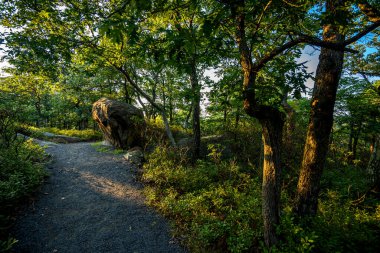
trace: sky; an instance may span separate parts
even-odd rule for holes
[[[319,53],[320,53],[319,49],[316,49],[310,46],[306,46],[302,53],[301,57],[298,60],[299,63],[306,62],[307,71],[312,73],[313,77],[315,74],[319,59]],[[210,77],[213,81],[217,81],[218,79],[219,78],[215,77],[214,72],[212,69],[208,69],[205,73],[206,76]],[[314,82],[312,79],[308,79],[306,83],[307,88],[312,88],[314,84]]]
[[[1,60],[1,59],[4,55],[3,48],[4,50],[4,45],[0,44],[0,77],[3,76],[4,76],[4,71],[3,73],[2,68],[7,67],[9,67],[9,64],[5,61]],[[4,33],[4,28],[0,25],[0,35],[3,31]]]
[[[316,48],[314,48],[310,46],[306,46],[303,51],[301,56],[298,60],[299,63],[306,62],[307,71],[310,73],[310,72],[314,73],[311,75],[315,76],[316,71],[319,60],[318,57],[319,59],[320,50]],[[311,88],[313,87],[314,83],[314,82],[310,77],[306,82],[306,87]]]

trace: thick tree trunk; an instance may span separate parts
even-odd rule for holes
[[[232,11],[237,23],[236,40],[239,46],[240,58],[240,62],[244,76],[243,82],[244,94],[244,110],[249,116],[257,118],[260,122],[262,126],[262,131],[264,146],[263,176],[262,191],[262,211],[264,227],[264,240],[267,247],[270,248],[276,244],[279,240],[276,234],[276,227],[279,223],[280,191],[281,163],[280,165],[281,145],[282,133],[284,121],[284,114],[276,108],[259,104],[256,99],[255,94],[255,83],[258,70],[253,64],[250,50],[246,41],[245,26],[244,1],[241,6],[233,6]]]
[[[281,164],[280,160],[281,152],[281,146],[282,132],[284,121],[279,117],[268,118],[260,119],[262,127],[262,131],[264,146],[263,176],[262,189],[262,212],[264,224],[264,239],[267,246],[275,245],[278,241],[276,233],[276,225],[279,224],[280,219],[279,215],[280,205],[280,193],[281,171]]]
[[[333,113],[337,89],[343,66],[344,52],[331,50],[332,49],[322,48],[317,69],[311,107],[310,117],[303,158],[297,189],[295,212],[302,216],[316,214],[318,205],[318,197],[320,189],[320,180],[326,159],[329,143],[329,138],[333,123]],[[339,28],[332,25],[325,25],[323,29],[323,40],[330,42],[343,42],[344,36],[339,33]],[[333,13],[339,10],[341,0],[329,0],[326,5],[327,11]]]
[[[200,88],[197,75],[196,66],[195,62],[193,62],[191,68],[192,66],[190,77],[191,86],[192,90],[193,97],[193,101],[192,105],[193,107],[192,111],[193,111],[192,125],[193,135],[192,156],[192,160],[194,161],[199,158],[200,154],[201,137],[200,122]]]

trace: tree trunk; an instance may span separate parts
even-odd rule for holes
[[[128,87],[127,82],[128,82],[127,78],[124,77],[123,87],[124,89],[124,98],[126,103],[131,104],[131,99],[128,91]]]
[[[313,94],[311,102],[311,110],[302,164],[297,189],[295,212],[302,216],[316,214],[318,205],[318,197],[320,189],[320,180],[325,162],[329,144],[329,138],[333,123],[333,113],[337,89],[343,66],[344,52],[322,48],[317,69]],[[344,36],[339,33],[339,28],[327,23],[323,29],[323,40],[330,42],[343,42]],[[332,14],[336,14],[335,12],[339,11],[341,2],[340,0],[331,0],[326,2],[326,10]]]
[[[147,107],[146,107],[139,94],[136,95],[136,96],[139,103],[142,109],[145,114],[146,117],[149,118],[149,111]]]
[[[192,114],[193,106],[191,105],[189,109],[189,111],[187,115],[185,120],[185,124],[184,128],[187,129],[189,125],[189,121]]]
[[[280,200],[281,164],[280,160],[281,152],[281,140],[284,121],[277,117],[261,119],[260,122],[262,126],[262,133],[264,145],[263,177],[262,188],[262,212],[264,224],[264,239],[267,246],[275,245],[278,241],[276,234],[276,225],[279,224],[280,218],[279,216]]]
[[[294,156],[293,140],[293,136],[295,128],[295,111],[287,102],[287,94],[282,101],[282,106],[284,109],[286,113],[286,118],[284,136],[284,146],[290,156]]]
[[[42,115],[41,102],[39,96],[36,96],[37,100],[35,103],[36,112],[37,112],[36,126],[39,127],[41,126],[40,121],[42,119]]]
[[[236,131],[237,129],[239,124],[240,118],[240,112],[239,108],[236,108],[235,119],[235,125],[234,127]]]
[[[168,137],[171,144],[175,147],[176,145],[176,143],[171,130],[170,127],[170,125],[166,116],[166,113],[163,111],[161,111],[161,115],[163,119],[164,124],[166,133]]]
[[[169,121],[172,122],[173,122],[174,118],[173,117],[173,102],[172,95],[173,94],[169,93],[169,102],[168,100],[169,104]]]
[[[373,148],[369,162],[367,168],[367,172],[369,177],[369,181],[371,185],[371,190],[377,192],[375,193],[380,193],[380,136],[377,136],[377,137],[374,143]]]
[[[223,118],[224,128],[227,129],[227,108],[225,107],[223,111]]]
[[[350,131],[348,145],[348,151],[351,152],[352,152],[353,144],[354,128],[354,124],[352,121],[350,124]]]
[[[258,70],[253,64],[245,33],[245,25],[244,2],[239,6],[232,6],[232,15],[235,17],[237,26],[236,35],[236,40],[239,46],[240,62],[244,76],[243,80],[244,96],[244,102],[243,106],[245,111],[249,116],[257,118],[260,122],[262,126],[262,133],[264,145],[263,177],[262,188],[262,211],[264,227],[264,240],[267,247],[270,248],[276,244],[279,240],[276,234],[276,227],[279,223],[280,191],[280,185],[281,166],[280,162],[282,133],[284,122],[284,115],[279,109],[269,106],[259,104],[256,99],[255,94],[255,83]]]
[[[156,81],[153,85],[152,92],[152,100],[155,104],[157,95],[156,92]],[[155,107],[152,105],[149,112],[149,118],[153,119],[156,118],[155,115]],[[165,108],[162,108],[162,110],[165,110]]]
[[[362,122],[361,121],[357,124],[359,124],[356,130],[354,135],[352,148],[353,156],[353,160],[355,160],[357,156],[357,146],[359,139],[361,131],[362,126]]]
[[[195,161],[199,158],[200,154],[201,137],[200,122],[200,88],[198,80],[195,61],[193,61],[191,65],[191,70],[190,79],[192,91],[193,99],[192,105],[193,107],[192,111],[193,111],[192,125],[193,135],[192,156],[192,160]]]

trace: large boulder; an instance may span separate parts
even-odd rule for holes
[[[92,113],[92,117],[98,124],[103,133],[105,139],[115,147],[125,149],[137,146],[143,146],[144,142],[144,138],[145,124],[143,112],[134,106],[123,102],[116,101],[105,98],[101,98],[93,104]]]

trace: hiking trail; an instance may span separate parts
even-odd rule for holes
[[[14,248],[14,252],[63,253],[70,252],[74,253],[119,252],[127,253],[186,252],[170,235],[168,222],[155,211],[144,204],[144,197],[142,193],[142,185],[135,180],[134,167],[123,159],[122,155],[117,155],[98,151],[89,143],[60,144],[45,142],[40,143],[48,145],[47,152],[52,155],[53,161],[46,167],[50,175],[33,204],[29,205],[17,221],[10,234],[19,241]]]

